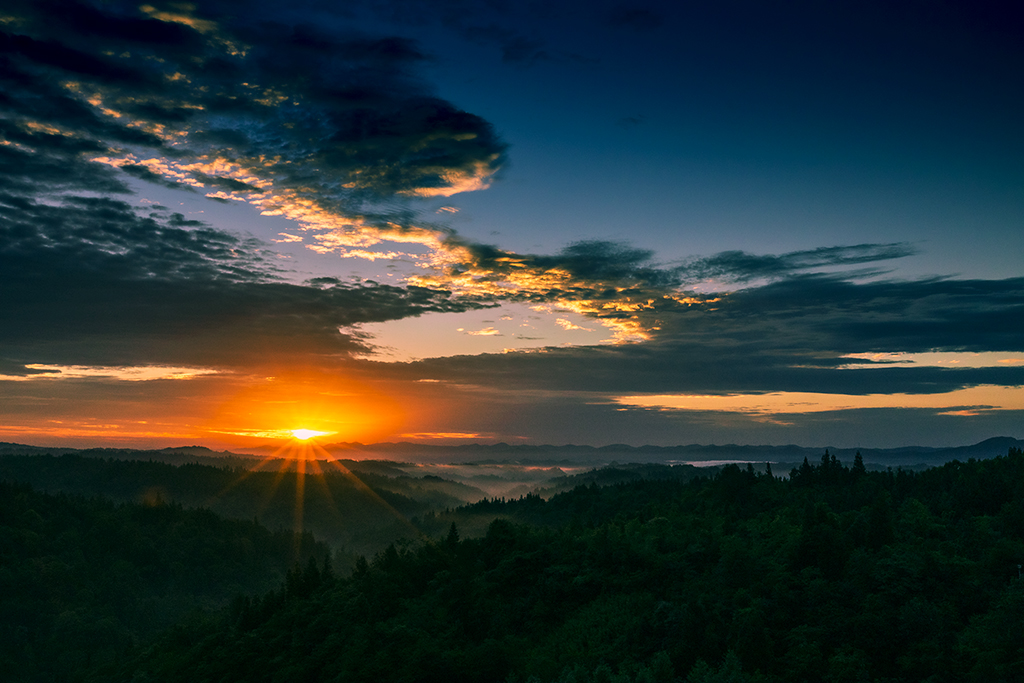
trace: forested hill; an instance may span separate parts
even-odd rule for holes
[[[225,520],[207,510],[187,510],[169,503],[118,504],[106,499],[43,494],[25,485],[0,482],[0,678],[8,683],[49,683],[79,680],[89,667],[119,660],[163,630],[181,621],[197,610],[222,608],[240,593],[263,592],[280,583],[293,563],[315,557],[322,562],[332,550],[310,536],[271,531],[251,521]]]
[[[0,442],[0,456],[58,455],[75,455],[86,458],[129,461],[152,461],[175,465],[190,464],[200,464],[218,467],[252,468],[261,464],[266,457],[222,451],[216,451],[200,446],[187,446],[148,450],[124,448],[90,448],[82,449],[66,447],[43,447],[5,442]]]
[[[546,500],[534,495],[511,501],[491,500],[438,515],[430,524],[449,526],[433,543],[392,547],[358,566],[352,576],[335,577],[313,562],[275,591],[241,602],[208,623],[183,625],[129,663],[93,670],[87,679],[97,681],[456,681],[538,681],[542,683],[711,682],[1024,681],[1024,587],[1019,567],[1024,561],[1024,454],[1014,448],[1005,456],[983,461],[955,462],[919,473],[867,471],[859,460],[848,466],[829,455],[796,469],[788,480],[728,465],[715,478],[627,482],[608,487],[582,486]],[[483,538],[459,537],[459,521],[486,514],[494,516]]]
[[[417,536],[407,518],[427,512],[432,506],[455,507],[465,502],[447,493],[457,484],[409,481],[362,472],[359,479],[336,470],[315,478],[293,472],[258,471],[193,464],[174,465],[153,461],[130,461],[83,457],[74,453],[60,456],[0,456],[0,481],[20,482],[48,492],[104,497],[119,501],[139,503],[172,502],[189,507],[203,507],[229,518],[248,520],[256,518],[271,529],[297,529],[309,531],[319,539],[357,553],[373,553],[400,538]]]

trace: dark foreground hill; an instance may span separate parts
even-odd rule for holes
[[[0,677],[9,683],[36,683],[78,680],[88,668],[122,659],[140,645],[196,611],[224,608],[239,593],[264,592],[281,582],[292,564],[312,557],[327,558],[331,549],[308,536],[271,531],[251,521],[225,520],[207,510],[188,510],[172,504],[117,504],[105,499],[43,494],[24,485],[0,483]]]
[[[870,472],[857,460],[851,468],[829,456],[800,467],[786,480],[729,465],[712,479],[633,481],[602,488],[593,483],[545,500],[535,495],[512,501],[486,501],[433,517],[432,523],[449,523],[449,532],[431,543],[391,547],[340,579],[313,562],[274,591],[242,601],[206,622],[180,625],[131,661],[95,668],[85,678],[94,681],[326,681],[367,682],[392,681],[689,682],[1019,681],[1024,680],[1024,580],[1024,454],[1014,448],[1005,456],[983,461],[954,462],[923,472]],[[494,517],[482,538],[459,538],[458,521],[487,513]]]

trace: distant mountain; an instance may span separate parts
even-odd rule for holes
[[[95,448],[81,449],[62,447],[43,447],[4,442],[0,442],[0,456],[19,455],[57,455],[74,454],[83,457],[119,460],[136,460],[161,462],[174,465],[179,465],[188,463],[210,465],[218,467],[236,467],[251,468],[254,463],[264,461],[263,457],[224,451],[215,451],[203,446],[188,446],[149,450],[122,448]]]
[[[826,450],[844,462],[852,462],[858,451],[866,462],[889,466],[934,465],[954,460],[984,459],[1005,455],[1011,447],[1024,448],[1024,440],[1008,437],[994,437],[973,445],[942,448],[915,446],[887,449],[859,448],[807,447],[795,445],[767,446],[729,444],[725,445],[633,446],[618,444],[605,446],[551,445],[470,444],[447,446],[402,442],[365,445],[358,443],[339,443],[324,445],[325,450],[338,457],[400,460],[410,462],[535,464],[556,465],[597,465],[613,463],[680,463],[684,462],[709,463],[721,461],[800,463],[805,457],[812,461],[818,460]]]
[[[0,442],[0,455],[39,455],[43,454],[60,455],[66,453],[75,453],[81,449],[54,447],[41,447],[14,443],[6,442]]]
[[[397,442],[366,444],[347,442],[327,444],[322,447],[334,456],[349,461],[372,460],[417,463],[464,464],[513,464],[559,466],[598,466],[613,463],[713,463],[721,461],[799,463],[806,457],[811,462],[819,460],[826,449],[844,463],[852,462],[858,451],[866,462],[886,466],[935,465],[954,460],[986,459],[1006,454],[1011,447],[1024,449],[1024,440],[1008,437],[994,437],[972,445],[944,448],[913,446],[888,449],[756,445],[722,445],[634,446],[615,444],[597,447],[576,445],[511,445],[506,443],[488,444],[438,445]],[[172,464],[197,463],[217,466],[252,467],[255,462],[264,462],[267,456],[214,450],[201,446],[188,446],[150,450],[115,448],[53,448],[0,442],[0,455],[76,454],[86,457],[109,458],[119,460],[151,460]],[[277,451],[276,446],[264,450]]]

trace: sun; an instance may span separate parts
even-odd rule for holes
[[[333,432],[328,432],[305,429],[294,429],[290,430],[293,437],[298,440],[305,441],[314,437],[328,435]]]

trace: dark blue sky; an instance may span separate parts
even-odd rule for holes
[[[491,191],[458,198],[477,223],[502,231],[502,245],[519,250],[560,248],[559,239],[628,238],[668,259],[732,249],[774,253],[818,246],[900,240],[920,244],[920,255],[900,266],[910,274],[1017,275],[1024,246],[1018,227],[1024,206],[1024,136],[1021,132],[1020,34],[1000,16],[933,4],[915,9],[888,4],[794,3],[787,12],[756,3],[716,3],[714,8],[689,9],[682,3],[663,3],[630,9],[600,4],[574,8],[562,4],[532,20],[510,17],[507,31],[536,50],[520,61],[504,60],[500,44],[470,42],[442,25],[416,26],[437,59],[430,71],[441,94],[492,121],[512,147],[508,169]]]

